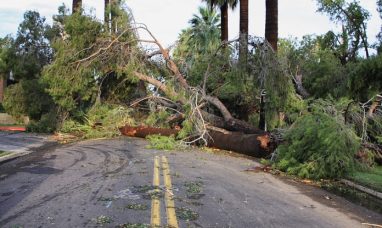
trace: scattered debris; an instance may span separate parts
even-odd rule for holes
[[[112,204],[113,201],[109,201],[105,204],[106,208],[109,208]]]
[[[152,185],[142,185],[140,186],[134,186],[132,192],[133,193],[147,193],[149,191],[157,189],[158,188]]]
[[[151,228],[151,225],[147,224],[137,223],[125,223],[127,224],[122,224],[116,227],[121,228]]]
[[[111,197],[104,197],[102,196],[98,198],[98,201],[111,201],[114,199]]]
[[[248,172],[256,172],[254,173],[261,172],[265,172],[269,173],[273,170],[271,166],[269,165],[265,165],[263,166],[259,166],[251,167],[243,171]]]
[[[177,134],[179,131],[179,129],[169,129],[150,127],[144,126],[134,127],[127,125],[119,129],[120,131],[123,135],[134,137],[146,138],[146,136],[151,135],[159,135],[166,136],[177,135]]]
[[[102,225],[109,224],[113,221],[112,220],[110,217],[103,215],[98,216],[96,219],[92,219],[94,222],[95,220],[95,223],[102,226]]]
[[[176,210],[176,214],[179,219],[189,221],[197,220],[199,218],[199,214],[196,212],[195,212],[188,208],[183,207],[179,208],[177,206]]]
[[[147,210],[148,208],[148,206],[144,204],[129,204],[124,208],[135,210]]]
[[[187,188],[186,191],[191,194],[196,194],[201,193],[202,189],[203,183],[202,181],[196,181],[194,182],[185,182],[184,186]]]
[[[187,198],[190,199],[198,200],[205,196],[205,194],[187,194]]]

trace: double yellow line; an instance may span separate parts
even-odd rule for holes
[[[161,158],[162,163],[162,167],[164,179],[165,192],[164,196],[165,196],[166,209],[167,221],[167,226],[173,228],[179,228],[175,210],[174,195],[172,191],[172,186],[169,166],[167,158],[163,155]],[[160,208],[160,198],[156,197],[157,193],[152,199],[151,208],[151,225],[154,227],[161,227]],[[160,183],[160,170],[161,166],[159,156],[155,156],[154,161],[154,166],[153,185],[155,188],[156,193],[161,192],[159,189]]]

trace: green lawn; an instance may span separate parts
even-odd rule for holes
[[[351,175],[349,175],[349,179],[355,182],[360,184],[371,188],[376,190],[380,192],[382,192],[382,166],[376,166],[370,170],[366,171],[362,171],[355,172]]]
[[[1,151],[0,149],[0,157],[10,154],[11,154],[11,152]]]

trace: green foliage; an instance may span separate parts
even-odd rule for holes
[[[167,122],[166,121],[167,119],[170,115],[170,113],[163,109],[160,110],[151,112],[149,116],[146,118],[145,123],[146,124],[150,126],[157,127],[168,128],[169,126]]]
[[[320,179],[321,178],[336,178],[344,175],[355,168],[354,156],[360,146],[359,139],[352,130],[347,127],[342,123],[326,113],[317,111],[312,113],[306,114],[297,120],[288,131],[285,138],[287,142],[278,148],[278,155],[276,167],[291,174],[304,178]]]
[[[33,11],[27,11],[24,15],[24,20],[19,26],[16,39],[13,44],[9,59],[14,78],[17,80],[24,79],[34,79],[39,77],[42,69],[45,65],[49,63],[52,57],[52,51],[45,35],[47,27],[45,23],[45,18],[40,16],[39,12]]]
[[[100,36],[102,25],[93,18],[76,13],[70,16],[64,18],[65,31],[69,36],[68,40],[57,39],[52,45],[55,51],[55,57],[53,62],[44,69],[42,80],[48,85],[48,92],[52,97],[56,104],[66,111],[72,111],[77,108],[85,107],[89,107],[92,101],[94,102],[97,91],[96,83],[97,71],[96,65],[92,65],[84,67],[74,64],[75,61],[84,57],[90,54],[90,50],[86,51],[81,51],[87,48],[95,42],[99,34]]]
[[[344,64],[350,61],[355,61],[359,50],[362,46],[367,52],[368,45],[366,27],[367,29],[367,21],[370,17],[370,13],[361,6],[359,2],[355,0],[350,2],[343,0],[317,0],[318,7],[318,11],[327,14],[331,20],[342,25],[342,33],[338,34],[335,34],[331,31],[327,34],[325,40],[326,40],[327,48],[331,49],[334,53],[341,61]]]
[[[382,166],[375,166],[377,167],[373,167],[368,170],[364,171],[357,171],[352,173],[347,177],[354,181],[361,184],[369,187],[376,190],[377,191],[382,192]]]
[[[177,137],[179,139],[183,139],[191,135],[194,131],[194,126],[191,120],[187,119],[182,122],[182,129],[178,132]]]
[[[319,50],[316,52],[311,54],[310,58],[306,61],[303,67],[303,73],[307,76],[303,79],[305,79],[304,84],[309,92],[317,98],[322,97],[326,97],[330,95],[334,97],[338,98],[346,94],[347,79],[344,68],[338,58],[335,57],[331,51],[325,50]]]
[[[169,136],[171,137],[166,136],[156,135],[150,135],[145,138],[148,140],[149,144],[148,148],[152,149],[165,150],[172,150],[176,149],[180,147],[180,143],[177,141],[176,140],[174,136]]]
[[[44,133],[50,133],[54,132],[57,128],[58,121],[57,120],[57,114],[55,110],[53,110],[43,115],[42,115],[40,119],[36,121],[37,120],[31,120],[27,127],[27,131],[31,132]]]
[[[12,47],[14,42],[13,38],[9,36],[7,36],[3,38],[0,38],[0,77],[2,77],[6,78],[5,75],[11,71],[12,51],[13,51]]]
[[[3,105],[7,113],[11,114],[12,116],[19,117],[22,115],[27,115],[33,120],[39,120],[43,114],[50,112],[53,107],[53,103],[50,97],[44,92],[45,86],[36,79],[32,80],[23,80],[16,84],[8,86],[5,91]]]
[[[120,135],[119,128],[127,124],[131,125],[135,125],[134,121],[131,117],[131,110],[128,109],[122,106],[106,105],[95,105],[84,115],[86,116],[83,121],[77,121],[70,119],[65,120],[60,129],[61,132],[66,133],[71,133],[75,135],[79,136],[85,139],[96,138],[108,138]]]
[[[351,79],[350,86],[351,95],[354,99],[359,100],[365,102],[373,96],[381,92],[382,90],[382,55],[378,55],[361,61],[357,64],[350,65],[348,71]]]

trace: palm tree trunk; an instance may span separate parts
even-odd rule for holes
[[[223,42],[227,42],[228,40],[228,3],[226,2],[220,7],[221,13],[221,41]]]
[[[265,37],[266,39],[270,44],[275,52],[277,52],[278,32],[278,0],[266,0],[266,18],[265,33]]]
[[[104,8],[105,6],[104,13],[104,21],[105,23],[109,21],[109,13],[108,9],[110,2],[110,0],[104,0]]]
[[[82,0],[73,0],[72,5],[72,13],[75,13],[80,11],[82,7]]]
[[[240,41],[239,54],[239,60],[242,64],[247,62],[248,36],[248,0],[240,0],[240,16],[239,37]]]

